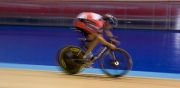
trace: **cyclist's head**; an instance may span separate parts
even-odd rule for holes
[[[110,14],[105,14],[103,17],[104,20],[108,23],[114,27],[117,27],[118,23],[118,22],[117,18]]]

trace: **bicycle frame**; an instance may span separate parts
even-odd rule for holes
[[[109,49],[107,46],[105,46],[101,49],[102,48],[98,49],[101,51],[96,53],[97,55],[98,53],[97,58],[98,58],[102,56],[105,51]],[[115,60],[115,56],[114,52],[111,52],[112,58],[111,59]]]
[[[98,58],[102,56],[102,55],[108,48],[105,46],[103,48],[101,47],[101,48],[99,48],[99,50],[100,52],[95,53],[97,54],[97,57],[96,58]],[[102,48],[102,49],[101,48]]]
[[[108,49],[105,45],[102,50],[101,48],[103,47],[99,48],[98,52],[99,50],[100,52],[95,53],[97,54],[97,58],[98,58]],[[88,50],[83,46],[79,52],[78,51],[77,57],[82,51],[86,52]]]
[[[104,45],[104,46],[101,47],[97,50],[99,51],[95,53],[96,57],[96,59],[97,59],[102,56],[105,51],[109,49],[108,47]],[[81,49],[77,55],[77,56],[81,53],[82,49],[85,53],[87,50],[85,47],[86,46],[81,46]],[[111,55],[112,58],[111,59],[115,60],[115,56],[114,52],[111,52],[112,57]],[[110,43],[112,43],[111,41]]]

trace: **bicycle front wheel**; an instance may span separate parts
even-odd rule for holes
[[[120,77],[126,74],[131,70],[132,66],[132,60],[130,55],[124,50],[120,48],[118,48],[114,50],[107,50],[103,55],[101,59],[101,65],[103,70],[108,76],[113,77]]]

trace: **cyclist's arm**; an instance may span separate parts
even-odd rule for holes
[[[117,44],[120,44],[120,42],[112,37],[114,36],[110,30],[106,29],[105,28],[104,32],[108,38],[111,38],[109,39]]]
[[[104,32],[106,35],[106,36],[110,38],[114,36],[110,30],[109,29],[105,29]]]

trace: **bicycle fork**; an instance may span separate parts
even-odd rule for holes
[[[111,54],[110,53],[110,58],[113,60],[111,64],[116,65],[114,66],[118,66],[120,64],[118,60],[116,58],[114,52],[110,52]]]

